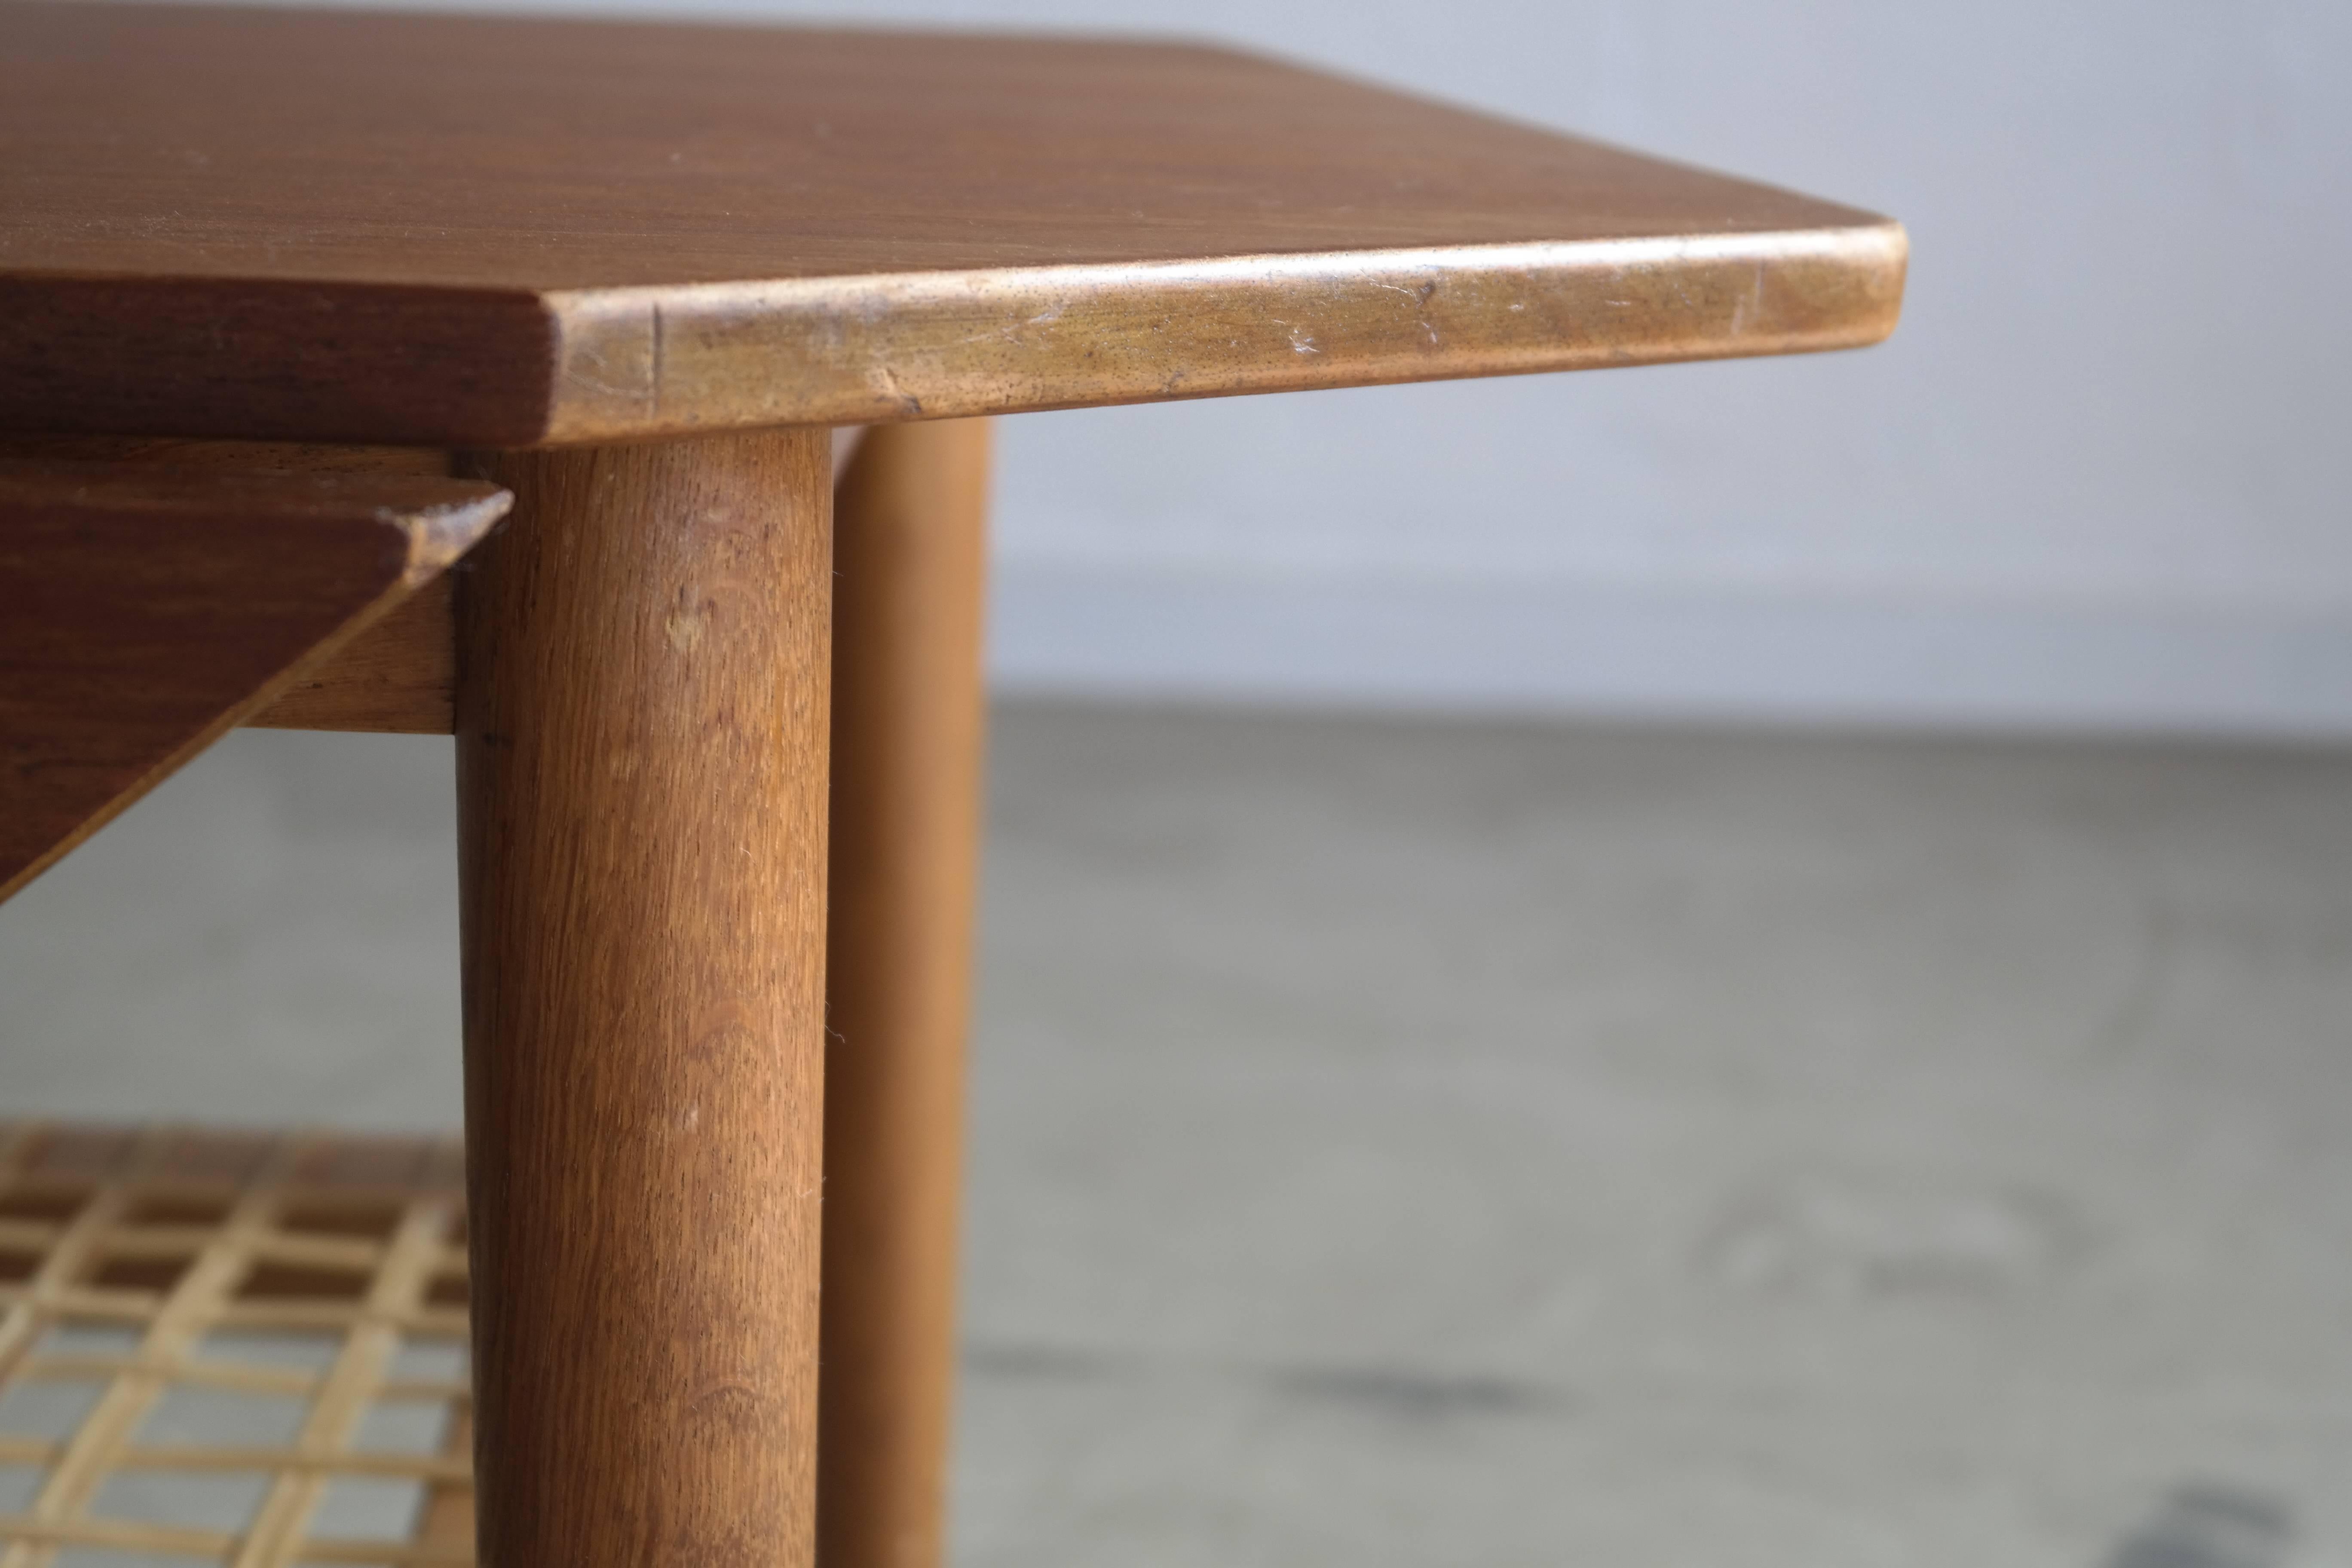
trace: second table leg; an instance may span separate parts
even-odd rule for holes
[[[516,512],[460,577],[457,715],[468,1146],[481,1557],[498,1568],[808,1568],[814,1550],[831,574],[829,437],[812,428],[492,457],[476,465],[517,492]]]
[[[963,1080],[982,746],[982,611],[990,428],[984,419],[882,426],[869,431],[838,487],[824,1270],[818,1535],[824,1568],[936,1568],[940,1561],[955,1345],[954,1293],[962,1140]]]

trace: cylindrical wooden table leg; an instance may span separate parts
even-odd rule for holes
[[[468,1148],[481,1561],[499,1568],[803,1568],[813,1561],[830,627],[830,479],[827,433],[813,428],[471,459],[517,493],[516,512],[460,582],[458,730]]]
[[[890,426],[868,431],[837,492],[832,864],[818,1533],[823,1568],[938,1568],[954,1362],[954,1294],[961,1148],[962,1089],[984,719],[980,647],[990,431],[984,420]]]

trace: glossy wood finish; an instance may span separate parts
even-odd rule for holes
[[[15,891],[321,658],[446,566],[505,512],[508,496],[489,484],[408,475],[251,473],[147,463],[51,463],[0,461],[0,899]]]
[[[1900,227],[1870,215],[1245,55],[1193,46],[1068,39],[68,3],[0,5],[0,426],[511,446],[604,440],[730,426],[887,421],[1053,406],[1831,348],[1875,341],[1894,326],[1906,256]]]
[[[827,1568],[937,1568],[940,1559],[955,1348],[955,1280],[962,1138],[964,1043],[969,1006],[984,710],[981,654],[990,430],[975,420],[880,427],[870,435],[836,490],[831,884],[827,976],[826,1163],[818,1519],[819,1561]]]
[[[488,456],[469,465],[516,492],[514,520],[478,553],[460,586],[457,722],[467,1087],[481,1557],[501,1568],[640,1568],[648,1563],[805,1566],[814,1542],[832,499],[826,432],[798,429],[586,451]]]

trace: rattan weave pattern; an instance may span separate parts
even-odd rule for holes
[[[403,1376],[403,1360],[453,1362],[467,1335],[461,1147],[457,1142],[67,1127],[0,1123],[0,1470],[24,1482],[0,1519],[0,1568],[72,1568],[77,1562],[209,1563],[254,1568],[338,1563],[452,1568],[473,1562],[468,1389],[458,1365]],[[162,1473],[243,1482],[251,1502],[236,1528],[108,1511],[106,1493],[123,1478]],[[167,1402],[191,1391],[285,1406],[291,1434],[270,1444],[180,1440],[155,1419]],[[413,1489],[403,1530],[362,1536],[314,1533],[330,1487],[351,1481]],[[370,1412],[393,1405],[426,1414],[437,1430],[424,1446],[385,1447],[363,1440]],[[11,1408],[56,1411],[61,1393],[81,1405],[47,1431],[25,1431]]]

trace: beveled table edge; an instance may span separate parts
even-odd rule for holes
[[[1693,236],[1348,251],[546,291],[278,279],[158,279],[23,274],[0,279],[0,427],[21,433],[131,434],[499,447],[608,442],[781,425],[853,425],[1211,396],[1824,351],[1881,342],[1897,324],[1908,245],[1899,223],[1868,219],[1847,226]],[[127,357],[149,367],[134,386],[118,372]]]

